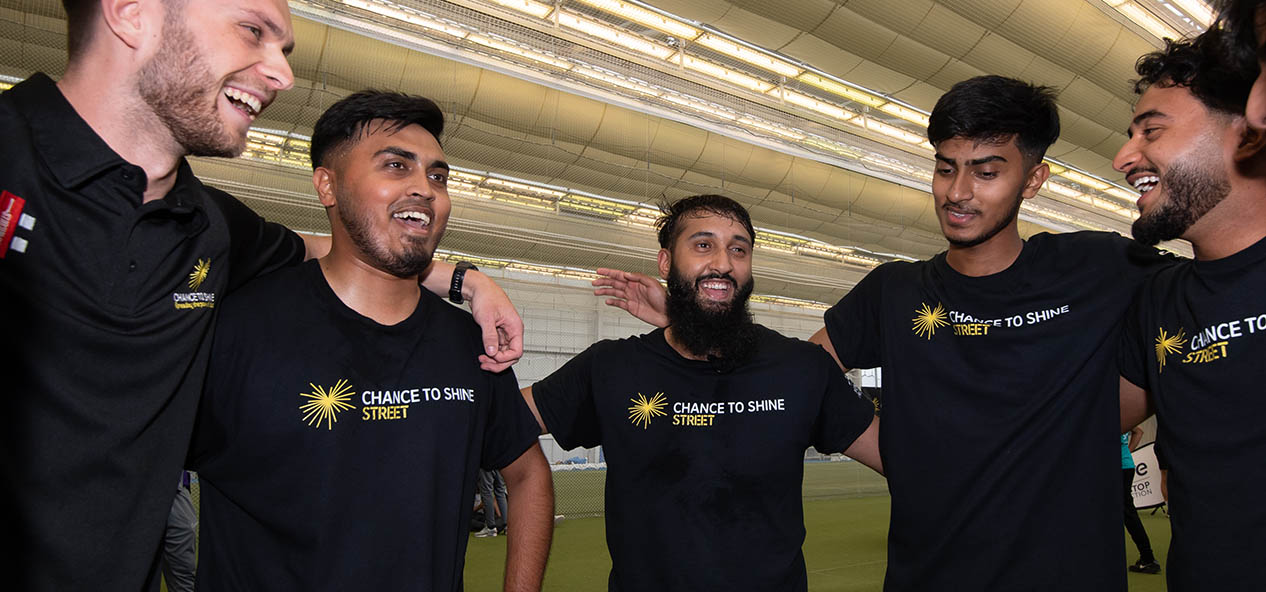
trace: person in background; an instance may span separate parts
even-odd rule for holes
[[[1139,517],[1132,494],[1135,475],[1135,464],[1131,453],[1138,445],[1143,433],[1141,428],[1135,427],[1129,433],[1121,435],[1121,449],[1123,489],[1124,524],[1139,553],[1139,557],[1136,562],[1128,566],[1128,570],[1132,572],[1152,574],[1160,573],[1161,567],[1156,560],[1146,531]]]

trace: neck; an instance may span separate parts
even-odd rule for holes
[[[978,277],[990,275],[1003,271],[1011,266],[1018,258],[1023,248],[1023,242],[1014,226],[1003,230],[983,243],[969,247],[961,247],[951,244],[946,256],[947,263],[958,273],[971,277]]]
[[[125,160],[143,169],[148,181],[142,200],[147,202],[164,197],[174,187],[177,171],[186,151],[175,140],[167,128],[137,95],[132,77],[117,78],[117,73],[126,70],[109,63],[81,64],[70,67],[57,85],[59,89],[77,113],[109,147]],[[110,62],[108,57],[102,57],[98,61]]]
[[[413,314],[419,302],[420,288],[417,277],[400,278],[375,268],[349,253],[336,242],[327,255],[319,260],[325,279],[335,293],[344,304],[358,313],[383,325],[391,326],[400,323]]]
[[[1217,260],[1235,254],[1266,238],[1266,183],[1241,191],[1232,191],[1225,199],[1194,223],[1182,237],[1190,241],[1193,246],[1193,252],[1197,260]]]
[[[669,345],[681,356],[687,359],[703,361],[708,359],[706,355],[697,355],[688,350],[675,336],[671,325],[665,331],[665,338]]]

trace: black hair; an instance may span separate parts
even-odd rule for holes
[[[689,196],[673,202],[668,202],[661,205],[661,216],[656,223],[659,243],[662,248],[670,249],[682,231],[681,219],[688,214],[702,212],[726,217],[742,224],[754,242],[757,237],[748,212],[742,205],[730,198],[713,194]]]
[[[419,125],[433,135],[438,143],[444,128],[444,115],[436,103],[428,98],[391,91],[363,90],[350,95],[331,105],[321,116],[316,123],[311,141],[310,158],[314,169],[324,165],[327,158],[358,138],[372,121],[385,122],[387,132],[394,131],[413,124]]]
[[[985,142],[1005,142],[1013,138],[1024,157],[1034,164],[1041,161],[1047,149],[1058,139],[1060,132],[1059,116],[1055,101],[1056,93],[1052,87],[1034,85],[1015,79],[995,75],[977,76],[957,83],[939,99],[930,116],[927,131],[929,141],[934,146],[943,141],[956,137]]]
[[[1252,53],[1245,55],[1228,55],[1224,52],[1226,32],[1215,26],[1195,38],[1177,41],[1165,39],[1166,49],[1146,54],[1137,60],[1135,68],[1140,78],[1134,82],[1134,91],[1140,94],[1153,85],[1164,87],[1179,86],[1186,88],[1207,108],[1229,115],[1243,115],[1248,96],[1258,72],[1258,65]]]
[[[1223,0],[1215,5],[1219,7],[1219,15],[1213,27],[1223,29],[1221,37],[1222,50],[1231,63],[1242,66],[1247,63],[1260,61],[1259,46],[1256,31],[1259,11],[1266,7],[1266,0]]]

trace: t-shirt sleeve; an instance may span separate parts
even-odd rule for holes
[[[593,378],[595,350],[600,345],[594,345],[574,357],[557,370],[531,387],[535,403],[545,425],[560,446],[565,449],[599,446],[602,442],[602,435],[593,392]]]
[[[1151,354],[1148,341],[1145,337],[1142,314],[1147,286],[1143,285],[1136,291],[1122,325],[1118,362],[1120,374],[1135,385],[1147,389],[1148,383],[1147,363]]]
[[[520,394],[513,371],[508,370],[493,376],[490,406],[490,417],[484,433],[482,453],[480,467],[486,470],[500,469],[512,463],[534,444],[538,442],[540,430],[535,418]]]
[[[229,291],[234,290],[251,279],[268,273],[284,266],[301,263],[305,255],[305,244],[300,236],[281,225],[267,221],[236,199],[220,191],[208,188],[208,192],[220,208],[228,224],[230,240],[230,266]]]
[[[820,452],[826,454],[842,452],[846,449],[867,429],[874,417],[874,406],[841,370],[825,352],[821,352],[823,371],[826,375],[825,386],[821,406],[810,443]]]
[[[848,368],[870,368],[882,366],[882,343],[881,318],[882,282],[880,278],[881,267],[867,274],[858,284],[824,315],[825,326],[832,345],[841,363]]]
[[[1118,235],[1113,236],[1125,253],[1125,260],[1127,267],[1124,273],[1130,278],[1139,281],[1162,269],[1183,260],[1178,256]]]

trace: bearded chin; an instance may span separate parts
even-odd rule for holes
[[[699,302],[696,282],[692,282],[681,276],[676,269],[671,268],[668,281],[667,314],[674,338],[690,353],[697,356],[705,356],[710,360],[718,363],[725,370],[733,369],[750,359],[758,345],[755,326],[747,306],[753,287],[751,280],[737,288],[737,292],[730,304],[719,307],[704,306]]]
[[[1132,225],[1132,234],[1135,240],[1146,245],[1155,245],[1161,241],[1179,238],[1198,220],[1211,210],[1229,194],[1230,186],[1225,174],[1220,174],[1216,168],[1177,164],[1163,176],[1161,183],[1166,188],[1167,202],[1158,204],[1155,210],[1136,219]]]

